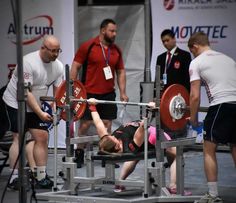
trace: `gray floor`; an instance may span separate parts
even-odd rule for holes
[[[184,153],[185,159],[185,189],[192,191],[193,195],[203,195],[207,190],[203,167],[203,160],[202,151],[198,151],[190,150]],[[236,203],[236,172],[231,156],[228,152],[218,152],[217,155],[219,166],[219,192],[225,203]],[[10,203],[19,202],[18,198],[19,194],[15,191],[11,191],[7,190],[3,203]],[[134,172],[129,178],[131,179],[138,180],[143,179],[143,161],[141,161]],[[9,175],[9,170],[5,167],[0,177],[0,187],[1,195],[2,197],[2,192],[6,184],[6,181]],[[53,154],[49,153],[48,169],[49,176],[53,176]],[[95,167],[96,175],[98,176],[104,174],[104,168],[101,168],[100,162],[96,162]],[[65,154],[64,150],[61,150],[58,157],[58,163],[57,168],[59,172],[61,169],[61,157]],[[85,167],[81,168],[83,169],[78,169],[77,172],[80,176],[85,176]],[[168,183],[169,176],[169,172],[167,168],[166,176],[166,180]],[[28,192],[28,197],[27,202],[30,202],[30,198],[31,192]],[[119,175],[120,169],[116,169],[117,176]],[[63,182],[61,178],[58,178],[58,182],[61,183]],[[41,203],[46,201],[37,201]],[[37,192],[42,192],[41,190]]]

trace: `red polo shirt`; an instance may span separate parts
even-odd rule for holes
[[[124,66],[121,52],[119,48],[114,44],[110,45],[107,49],[104,48],[106,58],[105,60],[99,38],[97,35],[97,37],[83,43],[78,50],[73,60],[83,65],[87,58],[87,70],[85,84],[84,84],[87,92],[90,93],[99,94],[103,94],[108,93],[114,91],[115,83],[115,74],[116,70],[120,69],[124,69]],[[104,73],[103,68],[107,66],[106,61],[107,58],[108,63],[111,68],[111,69],[113,77],[114,78],[106,80],[105,77]],[[88,50],[91,45],[93,46],[90,49],[90,50],[88,55]]]

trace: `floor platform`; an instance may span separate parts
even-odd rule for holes
[[[201,151],[190,150],[184,153],[185,161],[185,189],[191,191],[195,195],[203,195],[207,191],[207,187],[204,173],[203,164],[203,155]],[[224,151],[217,153],[217,157],[219,165],[219,192],[225,203],[236,203],[236,170],[230,153]],[[117,194],[113,192],[113,188],[111,187],[107,189],[107,193],[102,194],[98,192],[94,192],[91,196],[97,196],[101,195],[105,197],[110,198],[111,202],[117,202],[112,200],[123,199],[131,199],[138,196],[140,197],[143,191],[137,190],[131,190],[125,193],[121,194]],[[19,193],[16,191],[11,191],[7,190],[3,203],[15,203],[19,202]],[[135,171],[129,178],[133,180],[142,180],[144,171],[143,167],[144,163],[143,161],[140,161]],[[7,179],[10,173],[8,168],[4,168],[0,177],[0,193],[1,197],[4,188],[6,184]],[[95,175],[100,176],[104,175],[104,168],[101,167],[101,161],[95,161]],[[48,174],[53,177],[53,154],[50,153],[48,163]],[[65,150],[59,150],[58,161],[58,171],[60,171],[62,167],[61,164],[61,158],[65,155]],[[79,176],[85,176],[85,167],[76,170]],[[169,169],[167,169],[166,174],[166,181],[169,182]],[[58,176],[59,189],[63,185],[59,185],[64,181]],[[27,202],[30,202],[31,191],[27,193],[28,197]],[[120,167],[115,171],[118,178],[120,171]],[[44,190],[38,190],[37,193],[46,192],[51,192]],[[41,203],[48,201],[39,200],[36,202]],[[176,195],[172,197],[177,199]],[[79,202],[79,196],[77,202]],[[68,200],[67,202],[73,202]],[[122,163],[119,164],[122,166]]]

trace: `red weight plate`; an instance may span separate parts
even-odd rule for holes
[[[189,106],[189,94],[187,90],[184,86],[177,84],[173,84],[166,89],[161,98],[160,107],[160,116],[162,124],[169,129],[175,131],[182,130],[185,126],[187,122],[186,118],[190,115],[189,111],[186,111],[181,119],[176,120],[172,118],[172,117],[169,110],[169,106],[171,101],[173,97],[179,94],[183,97],[187,106]]]
[[[84,86],[83,85],[80,81],[76,80],[75,82],[74,80],[72,87],[73,97],[77,99],[86,99],[87,97],[86,91]],[[55,95],[56,101],[57,106],[62,108],[65,106],[66,102],[66,81],[63,81],[59,87],[58,90]],[[73,116],[73,121],[76,121],[82,117],[86,108],[86,103],[77,102],[73,102],[72,108],[73,110],[74,115]],[[64,108],[61,113],[61,118],[64,120],[66,120],[66,112]]]

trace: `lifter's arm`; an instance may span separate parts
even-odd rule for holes
[[[137,129],[134,135],[134,138],[133,139],[136,145],[140,147],[143,144],[144,140],[145,129],[144,128],[144,122],[142,121],[141,120],[140,125]],[[154,109],[155,107],[155,102],[149,102],[148,105],[148,107]]]
[[[88,100],[89,106],[90,104],[89,109],[90,109],[92,118],[98,134],[101,139],[103,136],[108,134],[107,130],[96,109],[96,99],[91,98]]]

